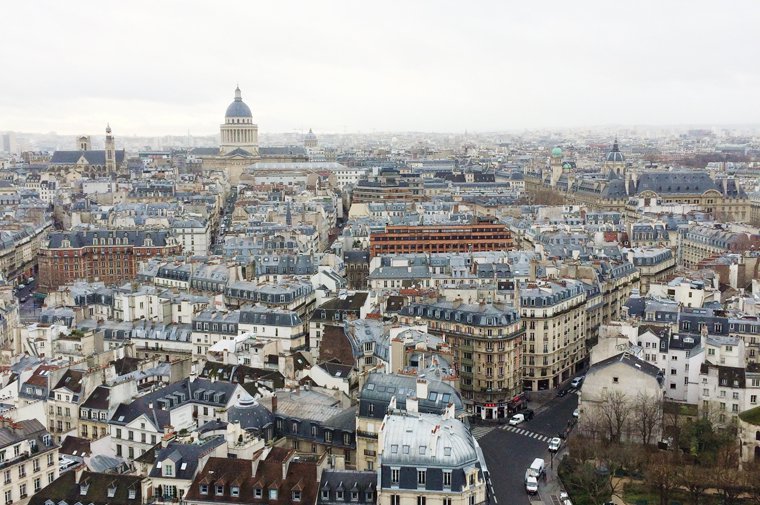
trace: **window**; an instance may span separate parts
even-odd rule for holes
[[[38,477],[34,479],[33,483],[34,491],[36,492],[40,490],[41,488],[41,479]]]
[[[268,494],[270,500],[277,500],[278,496],[278,490],[276,489],[269,489]]]
[[[136,495],[136,490],[134,489],[129,489],[128,492],[128,499],[135,499]]]
[[[263,494],[263,492],[262,488],[255,488],[254,492],[254,496],[257,498],[261,498]]]
[[[231,496],[236,497],[238,497],[240,494],[240,488],[237,486],[231,486],[230,491]]]
[[[325,438],[325,442],[332,442],[332,432],[326,430],[324,433]]]
[[[390,505],[400,505],[400,495],[391,495],[390,500]]]
[[[619,378],[617,377],[613,377],[612,380],[613,383],[615,384],[619,383]]]
[[[451,487],[451,483],[452,473],[451,471],[444,471],[443,474],[443,485],[446,487]]]
[[[170,477],[173,476],[173,467],[171,464],[167,464],[163,466],[163,472],[164,476]]]
[[[5,492],[5,503],[7,504],[12,503],[12,491],[8,490],[6,491]]]
[[[200,494],[205,495],[207,495],[209,490],[209,486],[206,484],[200,484],[199,488]]]
[[[10,470],[6,470],[4,473],[4,484],[10,484],[12,480],[11,473],[11,471]]]
[[[215,493],[218,497],[219,496],[223,495],[224,491],[224,486],[222,485],[216,485],[215,488]]]
[[[418,485],[424,485],[426,482],[426,470],[418,470],[417,473],[417,481]]]
[[[293,490],[292,493],[292,501],[299,502],[301,499],[301,491],[299,490]]]
[[[396,484],[400,483],[399,482],[399,476],[400,470],[398,469],[391,469],[391,483]]]
[[[417,505],[426,505],[426,497],[424,496],[418,496],[417,499]]]
[[[443,505],[452,505],[452,499],[450,498],[443,498]]]

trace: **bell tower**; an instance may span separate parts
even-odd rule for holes
[[[112,131],[109,123],[106,128],[105,147],[105,165],[106,173],[111,174],[116,173],[116,155],[114,138],[112,135]]]

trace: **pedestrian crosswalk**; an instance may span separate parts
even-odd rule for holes
[[[479,440],[496,428],[493,426],[474,426],[471,431],[474,437]]]
[[[551,437],[537,433],[521,428],[514,426],[509,425],[505,425],[501,427],[501,429],[515,433],[524,436],[536,439],[548,443]]]
[[[551,437],[515,426],[505,425],[501,425],[499,426],[475,426],[471,428],[471,432],[476,439],[481,439],[490,433],[495,429],[500,429],[514,433],[523,436],[529,437],[547,443],[551,440]]]

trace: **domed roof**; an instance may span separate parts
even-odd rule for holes
[[[274,423],[274,416],[268,409],[251,398],[246,398],[238,401],[236,405],[232,407],[228,410],[228,423],[240,423],[242,429],[259,431]]]
[[[551,154],[552,157],[558,158],[562,156],[562,150],[561,148],[557,146],[552,149]]]
[[[241,92],[238,86],[235,91],[235,96],[234,100],[228,107],[225,114],[225,117],[239,117],[252,118],[252,113],[249,107],[242,101]]]
[[[312,139],[316,140],[317,137],[316,136],[313,132],[311,128],[310,128],[308,133],[307,133],[305,137],[307,140],[311,140]]]
[[[620,152],[617,139],[615,139],[612,149],[607,155],[606,160],[608,162],[623,162],[626,160],[621,152]]]

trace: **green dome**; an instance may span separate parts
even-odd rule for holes
[[[562,155],[562,151],[560,147],[554,147],[551,152],[551,156],[557,158],[561,157]]]

